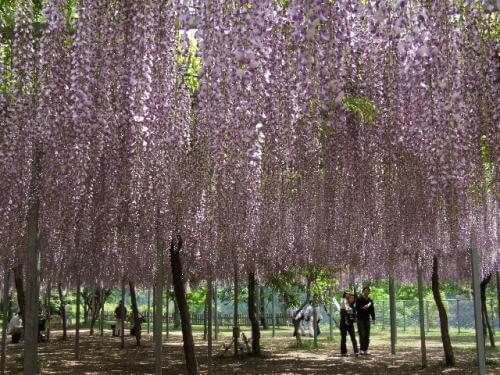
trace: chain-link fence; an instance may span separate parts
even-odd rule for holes
[[[474,329],[474,309],[473,300],[467,299],[444,299],[443,303],[448,313],[449,328],[459,333],[466,330]],[[419,332],[419,315],[418,300],[396,300],[396,319],[398,330],[404,332]],[[424,300],[425,327],[427,332],[440,330],[440,325],[438,311],[434,300]],[[388,300],[376,300],[374,303],[377,325],[380,330],[390,329],[390,306]],[[500,326],[498,303],[494,298],[486,300],[487,310],[492,329],[498,330]],[[276,327],[291,326],[291,314],[284,313],[281,305],[277,303],[275,307],[274,321]],[[218,325],[231,327],[233,323],[233,314],[217,313]],[[266,312],[258,318],[267,325],[272,326],[273,315],[269,310],[269,306],[266,306]],[[203,325],[206,319],[205,314],[191,314],[192,324]],[[238,317],[239,324],[243,326],[250,325],[248,316],[244,310]],[[321,306],[321,314],[325,323],[328,321],[329,306]],[[114,320],[113,313],[106,312],[105,320]],[[174,315],[171,308],[168,319],[170,323],[174,323]],[[333,314],[334,320],[338,321],[338,312],[334,309]],[[147,311],[143,311],[144,315],[147,321]]]
[[[449,324],[450,329],[456,329],[459,334],[461,330],[474,329],[474,305],[473,300],[465,299],[444,299],[443,303],[447,311]],[[402,328],[403,332],[407,330],[417,330],[419,325],[419,313],[418,300],[396,300],[396,319],[398,328]],[[440,324],[438,311],[434,300],[424,300],[425,327],[427,332],[434,330],[439,330]],[[383,329],[390,329],[390,314],[389,301],[374,301],[375,311],[379,326]],[[494,299],[487,299],[486,304],[489,319],[492,329],[498,329],[500,326],[497,301]]]

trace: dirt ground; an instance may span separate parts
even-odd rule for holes
[[[271,338],[269,331],[264,332],[262,340],[263,356],[258,358],[244,355],[235,358],[229,352],[226,356],[214,358],[214,373],[218,375],[233,374],[279,374],[283,375],[310,374],[471,374],[477,373],[474,367],[475,354],[470,336],[454,346],[458,366],[454,368],[443,368],[442,352],[439,343],[439,337],[429,337],[428,345],[429,367],[422,371],[419,366],[420,354],[418,337],[409,335],[399,338],[397,355],[391,357],[386,335],[374,335],[373,342],[369,356],[355,357],[340,357],[338,353],[338,340],[328,341],[323,336],[318,349],[311,349],[311,339],[306,338],[304,348],[296,348],[289,331],[278,331],[276,338]],[[61,341],[61,331],[52,331],[50,343],[41,343],[39,348],[40,368],[42,374],[153,374],[153,358],[152,335],[143,334],[143,346],[137,348],[132,337],[126,337],[126,349],[120,349],[120,339],[106,332],[104,336],[89,337],[88,330],[83,330],[81,334],[81,360],[74,360],[74,337],[72,331],[67,341]],[[164,344],[164,374],[175,375],[184,373],[181,332],[173,332]],[[8,351],[7,374],[19,373],[22,369],[22,344],[9,344]],[[207,348],[201,333],[195,332],[195,339],[200,373],[207,374]],[[491,351],[487,352],[488,374],[500,374],[500,351]],[[223,342],[230,343],[230,332],[223,332],[219,341],[214,344],[214,356],[220,355]]]

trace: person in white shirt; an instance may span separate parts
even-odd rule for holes
[[[312,302],[310,302],[305,311],[305,319],[307,323],[308,321],[308,333],[310,337],[314,337],[314,330],[316,330],[318,337],[320,334],[320,329],[319,324],[323,317],[320,310],[319,306],[314,307],[313,309]],[[316,312],[316,321],[314,321],[314,312]]]
[[[22,320],[19,313],[15,313],[9,322],[8,327],[8,333],[12,335],[12,343],[18,343],[21,337],[23,329],[23,325]]]

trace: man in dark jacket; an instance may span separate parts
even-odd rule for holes
[[[364,355],[368,354],[369,341],[370,333],[370,317],[375,322],[375,312],[373,302],[369,297],[370,291],[370,287],[364,287],[362,293],[358,298],[356,304],[357,318],[357,322],[360,341],[360,354]]]

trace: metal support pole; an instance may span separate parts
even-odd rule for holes
[[[385,328],[385,300],[383,300],[382,303],[382,330],[386,329]]]
[[[417,281],[418,295],[419,317],[420,334],[421,348],[421,362],[422,368],[426,368],[427,366],[426,344],[425,329],[424,303],[423,296],[423,278],[420,260],[417,260]]]
[[[164,262],[164,246],[159,234],[157,233],[156,266],[156,270],[154,290],[154,320],[153,324],[154,338],[154,347],[155,369],[155,375],[162,375],[162,311],[163,307],[162,300],[164,281],[164,271],[165,267]]]
[[[169,284],[167,287],[166,294],[166,337],[168,340],[169,336],[169,312],[170,296],[169,294],[170,288]]]
[[[77,292],[76,301],[76,314],[75,339],[75,357],[78,361],[80,358],[80,318],[81,296],[81,290],[80,279],[78,276],[77,283],[77,287],[76,294]]]
[[[102,307],[100,313],[100,336],[103,337],[104,335],[104,313],[105,299],[104,288],[101,284],[100,298],[101,298]]]
[[[472,270],[474,298],[474,310],[476,341],[476,349],[479,372],[479,375],[483,375],[486,374],[485,354],[485,347],[483,325],[483,321],[480,291],[480,261],[476,246],[476,239],[474,230],[471,231],[471,250]]]
[[[276,316],[275,314],[275,298],[274,289],[272,286],[271,291],[271,300],[272,318],[272,336],[274,339],[275,335]]]
[[[456,316],[457,322],[458,334],[460,334],[460,301],[458,298],[456,301]]]
[[[329,305],[329,340],[333,340],[333,296],[330,290]]]
[[[391,277],[389,281],[389,289],[390,307],[390,311],[391,343],[391,354],[396,354],[397,329],[396,322],[396,305],[395,290],[394,279]]]
[[[48,282],[46,292],[46,311],[47,315],[46,322],[46,340],[48,343],[50,339],[51,327],[50,325],[51,319],[50,320],[51,315],[50,307],[51,287],[51,280],[48,280]]]
[[[147,305],[148,303],[147,310],[147,333],[150,334],[150,328],[151,310],[151,296],[150,289],[148,289],[147,296]]]
[[[494,311],[494,306],[493,299],[490,299],[490,321],[494,323],[492,323],[493,327],[493,331],[496,332],[495,330],[494,317],[495,312]]]
[[[122,350],[125,346],[125,321],[126,317],[124,313],[121,317],[121,325],[120,330],[121,328],[121,334],[120,338],[121,340],[120,347]],[[125,279],[123,276],[122,281],[122,288],[121,295],[124,309],[125,307],[126,309],[125,300]]]
[[[208,355],[208,375],[213,375],[212,362],[212,321],[213,313],[212,309],[213,289],[211,276],[207,283],[208,292],[207,297],[208,304],[207,307],[207,318],[208,322],[207,323]]]
[[[219,321],[218,306],[217,302],[218,302],[217,288],[217,284],[215,281],[214,286],[214,305],[215,325],[215,340],[218,340],[219,332]]]

